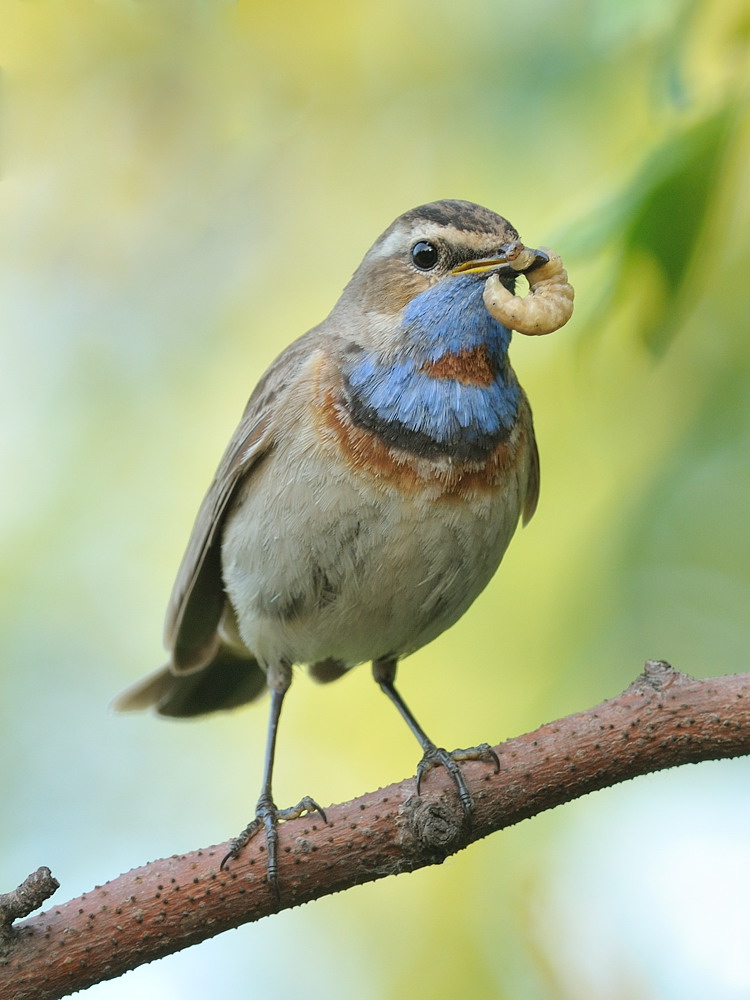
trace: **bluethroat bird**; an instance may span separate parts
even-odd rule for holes
[[[473,756],[496,760],[488,745],[448,754],[428,737],[394,686],[398,661],[437,637],[465,612],[493,576],[520,519],[527,523],[535,510],[539,488],[539,464],[529,404],[507,357],[512,328],[528,334],[549,333],[571,315],[573,294],[559,257],[550,251],[526,249],[508,220],[471,202],[444,200],[414,208],[396,219],[368,251],[328,318],[283,351],[257,384],[200,509],[173,591],[165,623],[170,662],[119,697],[120,709],[154,707],[160,715],[189,717],[238,706],[270,691],[270,713],[261,793],[255,816],[221,864],[236,856],[259,828],[266,831],[268,880],[278,897],[278,821],[321,808],[309,797],[292,809],[278,810],[272,797],[272,772],[280,713],[295,663],[306,665],[315,681],[330,682],[364,661],[371,661],[374,678],[419,741],[423,755],[417,769],[417,793],[425,771],[438,763],[450,772],[468,821],[473,803],[458,762]],[[513,293],[517,274],[525,274],[531,291],[523,299]]]

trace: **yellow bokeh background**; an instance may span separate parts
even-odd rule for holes
[[[468,198],[508,216],[530,245],[552,245],[562,254],[577,292],[576,315],[565,329],[543,340],[514,338],[512,360],[533,405],[543,469],[541,506],[481,599],[453,629],[402,665],[400,687],[429,733],[448,747],[497,741],[616,694],[654,657],[700,676],[746,670],[750,643],[750,304],[750,129],[748,122],[750,8],[739,0],[560,0],[384,3],[102,0],[1,0],[0,49],[4,85],[0,201],[2,628],[1,892],[43,863],[52,867],[66,899],[147,860],[225,840],[246,824],[257,796],[265,723],[264,705],[194,724],[115,716],[108,707],[117,691],[160,663],[162,613],[199,501],[251,389],[277,352],[325,316],[369,245],[401,211],[440,197]],[[739,1000],[750,996],[748,766],[737,760],[666,773],[598,794],[488,839],[433,869],[379,882],[239,930],[89,990],[93,998],[340,997],[355,1000],[477,996],[537,1000]],[[339,801],[414,773],[417,745],[362,667],[335,685],[316,687],[300,671],[285,707],[277,772],[276,801]]]

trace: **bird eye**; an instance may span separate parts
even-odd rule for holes
[[[438,262],[439,256],[439,251],[433,244],[427,241],[419,241],[412,247],[411,254],[413,263],[421,270],[430,270],[434,268]]]

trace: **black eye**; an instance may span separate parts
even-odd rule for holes
[[[433,244],[427,241],[419,241],[413,247],[411,251],[412,260],[417,267],[422,270],[430,270],[434,268],[438,262],[439,256],[439,251]]]

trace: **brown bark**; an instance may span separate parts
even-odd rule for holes
[[[18,907],[0,907],[0,1000],[53,1000],[260,917],[367,881],[437,863],[474,841],[579,796],[641,774],[689,762],[740,756],[750,752],[750,673],[697,681],[657,661],[649,661],[643,674],[620,696],[495,747],[502,765],[498,774],[483,761],[461,765],[476,804],[471,830],[467,829],[450,779],[441,768],[430,771],[417,798],[413,778],[327,809],[327,824],[314,814],[280,826],[280,905],[266,882],[263,837],[258,835],[222,873],[218,867],[229,846],[225,844],[153,862],[46,912],[13,924]]]

